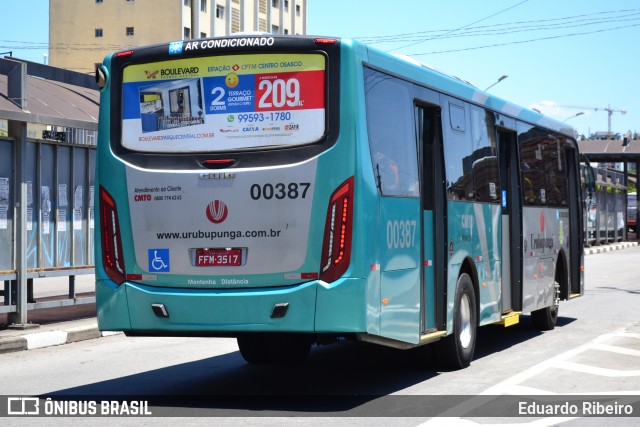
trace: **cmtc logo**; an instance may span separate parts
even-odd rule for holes
[[[227,217],[228,213],[228,209],[226,204],[220,200],[214,200],[207,205],[206,211],[206,215],[209,221],[215,224],[219,224],[225,221]]]
[[[174,55],[181,54],[183,50],[183,42],[181,41],[177,41],[175,42],[171,42],[169,45],[169,52],[167,52],[171,55]]]
[[[150,201],[152,200],[152,196],[149,194],[136,194],[134,197],[134,201],[137,202],[143,202]]]

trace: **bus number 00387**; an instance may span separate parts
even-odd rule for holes
[[[388,220],[387,225],[387,245],[389,249],[408,248],[415,246],[416,220]]]
[[[258,184],[253,184],[250,189],[250,195],[253,200],[259,200],[261,199],[270,200],[274,198],[280,200],[287,199],[285,198],[291,199],[306,198],[307,192],[311,184],[307,182],[303,182],[301,183],[278,183],[274,184],[268,183],[262,185]]]

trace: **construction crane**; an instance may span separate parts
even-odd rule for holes
[[[617,113],[626,114],[628,110],[620,109],[613,109],[609,106],[605,107],[593,107],[577,106],[573,106],[559,105],[554,103],[553,106],[557,107],[566,108],[578,109],[598,111],[607,111],[608,115],[608,137],[611,138],[612,134],[611,126],[611,122],[613,113]]]

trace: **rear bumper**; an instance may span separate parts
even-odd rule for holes
[[[337,333],[366,332],[366,280],[347,278],[328,284],[317,280],[293,286],[273,288],[241,289],[187,289],[154,287],[127,282],[118,287],[109,281],[101,280],[96,283],[99,326],[101,330],[119,330],[141,335],[223,335],[238,332],[333,332]],[[277,318],[272,317],[273,307],[279,304],[288,304],[286,316]],[[163,304],[169,317],[159,317],[153,311],[152,304]]]

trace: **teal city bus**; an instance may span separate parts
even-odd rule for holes
[[[140,336],[235,336],[242,356],[251,363],[304,361],[312,345],[348,338],[404,349],[432,343],[434,354],[452,368],[467,367],[472,359],[479,325],[518,323],[522,314],[531,314],[532,324],[541,331],[554,328],[560,302],[583,294],[583,236],[579,156],[572,128],[500,99],[413,60],[388,54],[349,39],[252,34],[221,38],[186,40],[117,52],[106,57],[96,74],[101,91],[97,161],[97,201],[96,300],[100,328]]]

